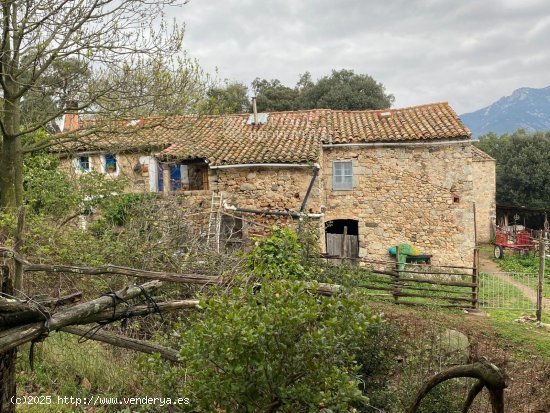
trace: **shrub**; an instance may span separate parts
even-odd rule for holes
[[[303,252],[296,233],[291,230],[273,227],[271,235],[258,241],[255,247],[248,257],[248,265],[257,277],[263,279],[292,279],[305,278],[309,276],[309,269],[303,258]]]
[[[281,280],[264,283],[259,291],[253,288],[235,289],[229,293],[203,301],[204,310],[190,328],[182,334],[180,355],[185,369],[181,374],[190,397],[199,411],[208,411],[213,405],[226,412],[244,411],[255,412],[355,411],[362,406],[367,407],[368,399],[359,388],[361,367],[356,360],[357,354],[374,350],[369,337],[369,326],[381,322],[355,300],[350,297],[321,298],[306,289],[305,284],[294,281]]]

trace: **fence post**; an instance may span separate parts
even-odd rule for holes
[[[479,264],[479,248],[475,247],[474,250],[474,258],[473,267],[472,280],[472,284],[476,284],[472,288],[472,309],[479,309],[479,289],[480,285]]]
[[[400,297],[396,294],[399,292],[400,262],[400,249],[398,244],[396,247],[396,261],[395,274],[393,278],[393,285],[392,294],[394,298],[394,302],[397,303],[399,298]]]
[[[538,322],[542,321],[543,294],[543,284],[545,268],[545,244],[544,240],[541,235],[539,245],[539,270],[538,275],[537,298],[537,304],[536,317]]]

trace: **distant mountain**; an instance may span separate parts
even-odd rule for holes
[[[525,87],[515,90],[512,95],[503,97],[491,105],[474,112],[464,114],[459,116],[465,124],[471,131],[473,136],[476,137],[491,132],[499,134],[507,133],[511,133],[520,128],[530,131],[543,131],[550,130],[550,86],[539,89]]]

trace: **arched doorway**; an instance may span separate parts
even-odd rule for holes
[[[358,226],[358,221],[350,219],[337,219],[335,220],[327,221],[325,224],[325,229],[326,251],[328,256],[354,259],[359,257]]]

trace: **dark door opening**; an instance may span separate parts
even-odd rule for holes
[[[358,226],[358,220],[342,219],[338,220],[327,221],[325,224],[326,251],[328,256],[354,259],[359,257]]]

